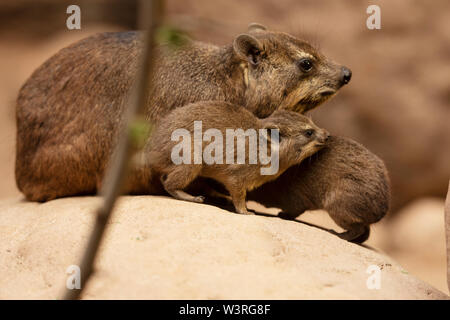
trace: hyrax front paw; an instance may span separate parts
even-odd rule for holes
[[[236,212],[240,214],[249,215],[254,215],[254,213],[250,211],[249,211],[245,208],[239,208],[241,209],[237,209]]]
[[[370,227],[368,226],[358,226],[358,227],[339,234],[338,235],[341,239],[346,240],[350,242],[357,243],[362,243],[368,239],[370,235]]]
[[[204,203],[205,197],[203,196],[195,196],[192,201],[198,203]]]

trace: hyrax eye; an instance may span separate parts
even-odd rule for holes
[[[310,137],[312,137],[314,133],[314,130],[313,129],[309,129],[305,131],[305,136]]]
[[[302,58],[304,59],[299,60],[298,64],[301,70],[305,72],[310,72],[313,67],[313,63],[310,59],[306,58]]]

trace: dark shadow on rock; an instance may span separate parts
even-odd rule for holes
[[[232,203],[225,199],[221,198],[206,197],[204,204],[211,205],[218,207],[224,210],[230,211],[232,213],[237,214],[234,207]],[[315,224],[300,220],[294,219],[284,219],[282,220],[290,221],[298,223],[322,230],[336,236],[340,239],[339,236],[340,233],[335,231],[336,230],[326,228]],[[270,218],[282,219],[277,215],[266,213],[260,212],[250,209],[247,210],[253,213],[258,216],[262,216]],[[363,243],[353,243],[355,244],[375,252],[379,252],[376,249],[370,246]]]

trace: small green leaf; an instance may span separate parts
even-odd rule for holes
[[[182,46],[187,43],[189,38],[186,32],[171,26],[166,25],[159,28],[156,35],[156,39],[159,44],[166,44],[172,49],[176,49]]]
[[[131,125],[129,129],[131,141],[133,145],[136,149],[141,149],[146,143],[150,135],[151,131],[151,126],[149,122],[144,119],[136,119]]]

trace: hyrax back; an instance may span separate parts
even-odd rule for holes
[[[27,81],[19,92],[16,115],[17,126],[16,181],[19,188],[29,200],[45,201],[58,197],[96,192],[111,153],[117,142],[118,128],[122,125],[128,96],[138,64],[138,57],[142,50],[142,43],[138,32],[101,33],[80,41],[60,51],[39,67]],[[222,47],[189,40],[175,51],[165,46],[160,47],[153,76],[154,88],[149,94],[147,117],[150,121],[157,121],[171,110],[189,103],[205,100],[221,100],[241,105],[259,117],[267,117],[276,109],[294,110],[301,113],[318,105],[333,95],[344,84],[350,80],[350,71],[325,57],[306,42],[284,33],[251,27],[247,32],[236,37],[234,42]],[[135,172],[141,179],[134,179],[128,192],[139,193],[152,193],[152,187],[144,173]]]
[[[266,182],[274,179],[290,166],[300,163],[303,159],[317,152],[324,144],[328,137],[328,133],[314,125],[310,119],[295,112],[283,110],[274,112],[269,118],[259,119],[243,107],[223,102],[209,101],[191,104],[175,110],[159,122],[143,154],[145,164],[161,175],[164,188],[168,193],[178,199],[199,202],[203,202],[203,197],[194,197],[182,190],[198,177],[204,177],[211,178],[223,184],[228,191],[238,213],[248,214],[245,203],[246,192]],[[276,129],[279,133],[278,157],[273,160],[278,162],[275,171],[267,175],[261,173],[262,164],[258,158],[261,143],[259,129]],[[203,149],[207,150],[211,140],[221,145],[210,153],[201,153]],[[238,144],[236,137],[240,129],[245,144]],[[238,162],[238,152],[245,152],[245,161]],[[199,146],[194,145],[199,142],[201,147],[198,161],[194,153]],[[264,145],[270,144],[270,149],[275,142],[265,137]],[[214,136],[203,139],[203,131],[206,135],[214,129]],[[187,143],[187,148],[175,149],[181,142]],[[252,164],[249,160],[252,153],[257,161]],[[205,158],[212,154],[218,157],[211,160]],[[230,150],[228,144],[234,145]],[[181,131],[184,135],[181,139]],[[249,141],[253,138],[253,144]]]
[[[313,156],[300,164],[290,168],[276,180],[268,183],[248,194],[249,200],[254,200],[268,207],[276,207],[282,209],[281,217],[294,219],[306,210],[325,209],[336,224],[348,231],[340,235],[345,239],[355,242],[364,242],[369,237],[370,229],[370,224],[377,222],[388,212],[390,200],[390,184],[388,174],[383,161],[360,144],[350,139],[336,136],[331,136],[326,146]]]

